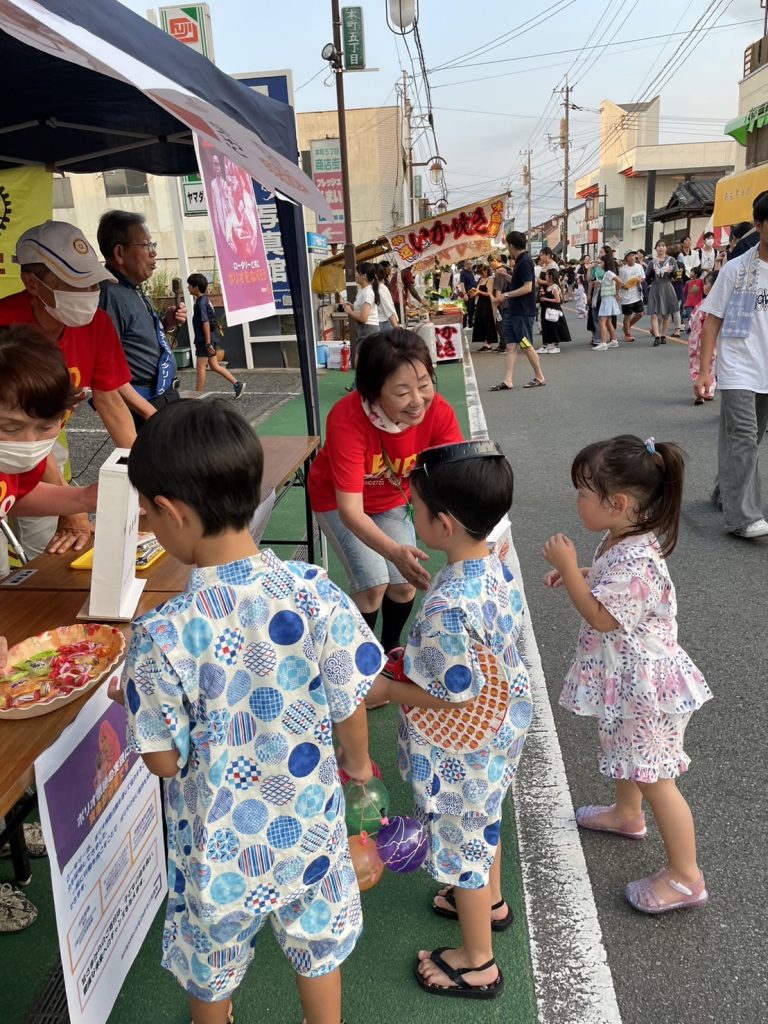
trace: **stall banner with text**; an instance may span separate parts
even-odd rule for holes
[[[220,150],[195,135],[195,147],[206,196],[228,324],[237,325],[275,315],[276,311],[263,237],[251,177]]]
[[[17,240],[28,229],[52,218],[52,174],[39,167],[0,169],[0,298],[22,290],[20,267],[13,262]]]
[[[320,215],[316,218],[316,232],[325,235],[331,243],[345,243],[345,225],[341,163],[341,151],[339,139],[310,140],[312,179],[332,210],[333,215],[332,220]]]
[[[105,1024],[124,981],[167,891],[159,780],[148,772],[142,760],[125,749],[126,710],[106,697],[107,684],[103,684],[57,741],[35,761],[40,816],[49,856],[57,928],[70,1019],[81,1024]]]
[[[498,237],[505,215],[506,195],[500,195],[481,202],[457,209],[397,230],[387,236],[399,268],[412,268],[416,270],[434,269],[436,257],[441,264],[451,264],[467,258],[472,259],[487,253],[492,249],[494,240]]]

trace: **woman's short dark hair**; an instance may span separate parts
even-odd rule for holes
[[[108,262],[113,259],[115,246],[129,244],[131,240],[132,228],[136,226],[143,226],[146,222],[145,217],[140,213],[116,210],[111,210],[104,213],[100,218],[97,233],[97,243],[104,259]]]
[[[247,420],[222,399],[210,399],[204,402],[184,400],[167,405],[145,422],[132,448],[128,463],[129,479],[138,492],[153,501],[159,496],[184,502],[200,517],[205,536],[216,535],[228,529],[241,530],[247,528],[259,503],[263,466],[263,450],[258,438]]]
[[[187,283],[188,286],[197,288],[202,294],[206,294],[209,283],[207,277],[201,273],[193,273],[188,276]]]
[[[363,398],[369,401],[375,401],[380,394],[386,380],[402,366],[406,364],[422,364],[432,378],[434,371],[433,364],[426,342],[415,332],[399,327],[367,337],[357,349],[356,372],[355,380],[357,390]]]
[[[410,480],[411,486],[425,503],[434,518],[441,512],[451,515],[475,538],[484,539],[511,507],[513,495],[513,473],[510,464],[504,456],[492,457],[484,456],[453,463],[447,463],[429,468],[428,473],[422,468],[411,473]]]
[[[53,420],[62,416],[76,402],[77,390],[73,387],[69,369],[60,349],[33,325],[24,324],[0,328],[0,405],[10,409],[19,408],[30,417],[42,420]]]

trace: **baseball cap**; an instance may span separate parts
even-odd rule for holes
[[[629,250],[624,254],[624,259],[625,259],[630,255],[635,255],[637,254],[637,250]]]
[[[63,282],[75,288],[85,288],[103,281],[113,281],[117,280],[103,266],[96,253],[79,228],[66,222],[48,220],[24,232],[17,241],[14,262],[21,264],[42,263]]]

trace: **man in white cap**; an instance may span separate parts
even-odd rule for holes
[[[75,387],[92,389],[93,405],[117,447],[130,447],[135,439],[135,429],[127,403],[149,416],[155,411],[130,386],[130,371],[110,317],[98,309],[100,280],[113,280],[98,259],[96,252],[76,226],[63,222],[47,221],[26,231],[17,241],[15,261],[20,265],[23,290],[0,300],[0,326],[24,323],[34,324],[62,350]],[[92,533],[87,514],[56,519],[42,518],[18,520],[22,543],[28,556],[32,557],[47,549],[57,553],[84,548]],[[68,461],[66,439],[62,436],[52,454],[43,481],[50,483],[66,483],[63,471]]]

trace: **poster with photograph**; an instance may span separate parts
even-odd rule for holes
[[[195,144],[200,171],[205,189],[228,325],[237,325],[275,315],[276,311],[268,263],[252,181],[249,175],[222,151],[195,135]]]
[[[130,967],[167,892],[159,780],[148,772],[141,759],[125,750],[125,709],[107,698],[105,682],[85,705],[76,719],[35,764],[41,822],[49,855],[56,920],[70,1019],[81,1024],[105,1024]]]

